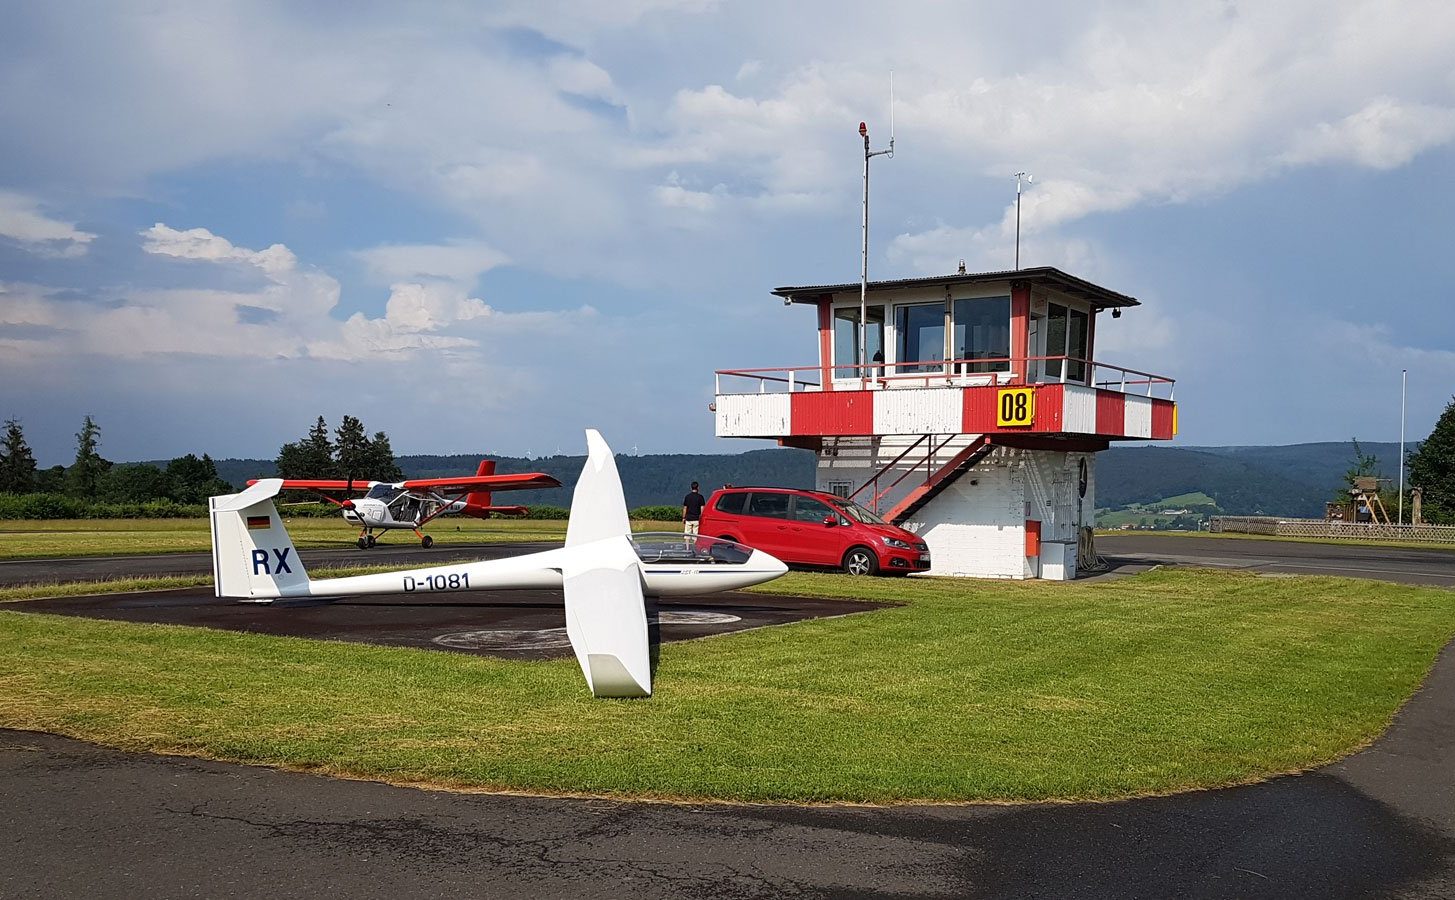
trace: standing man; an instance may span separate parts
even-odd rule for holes
[[[699,531],[699,524],[701,512],[705,505],[705,499],[699,491],[699,485],[695,481],[691,483],[690,492],[684,497],[682,509],[682,518],[685,535],[697,535]]]

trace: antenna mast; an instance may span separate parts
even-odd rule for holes
[[[869,219],[869,187],[870,161],[873,157],[883,155],[892,159],[894,152],[894,101],[892,69],[890,75],[890,102],[891,136],[887,150],[872,151],[866,123],[860,122],[859,133],[863,139],[864,157],[863,182],[861,284],[858,357],[861,385],[866,384],[868,375],[867,342],[867,298]]]
[[[1015,173],[1016,183],[1016,220],[1015,243],[1015,259],[1014,270],[1020,270],[1019,259],[1021,205],[1022,181],[1027,184],[1033,183],[1033,176],[1026,172],[1022,171]]]

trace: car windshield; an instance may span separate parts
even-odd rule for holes
[[[841,500],[840,506],[842,511],[847,515],[863,523],[882,525],[888,524],[884,519],[856,503]]]
[[[393,500],[400,492],[389,484],[377,484],[369,489],[366,495],[367,498],[381,500],[387,503]]]

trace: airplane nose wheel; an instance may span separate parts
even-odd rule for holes
[[[432,547],[434,543],[432,536],[426,535],[421,540],[421,544],[423,548],[428,549]]]
[[[372,548],[376,545],[377,541],[374,535],[370,534],[363,535],[358,538],[357,545],[360,549],[368,549]]]

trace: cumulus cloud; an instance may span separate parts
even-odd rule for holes
[[[262,251],[255,251],[235,246],[231,242],[200,227],[183,231],[171,228],[162,223],[157,223],[140,235],[144,238],[143,250],[148,253],[183,259],[223,262],[234,261],[254,266],[269,274],[280,275],[296,269],[297,260],[293,253],[281,244],[274,244]]]
[[[239,246],[205,228],[178,230],[159,222],[141,234],[143,253],[221,266],[238,265],[256,268],[263,276],[263,285],[255,290],[134,288],[117,297],[76,298],[72,292],[30,284],[0,284],[0,326],[12,326],[3,346],[32,361],[53,357],[57,344],[64,344],[67,353],[136,360],[168,355],[232,358],[267,358],[381,362],[410,359],[422,352],[478,353],[495,333],[520,333],[549,327],[557,317],[594,314],[589,308],[565,313],[504,313],[446,281],[394,283],[382,317],[355,313],[342,321],[334,317],[341,296],[340,282],[325,272],[305,265],[282,243],[260,250]]]
[[[1354,113],[1335,122],[1320,122],[1294,137],[1290,148],[1280,159],[1288,165],[1346,161],[1377,169],[1390,169],[1404,165],[1420,152],[1449,141],[1455,136],[1455,108],[1436,107],[1415,103],[1402,103],[1382,96]]]
[[[96,235],[78,229],[74,223],[59,220],[42,213],[39,200],[18,193],[0,190],[0,238],[9,239],[30,252],[45,256],[74,257],[84,255]]]

